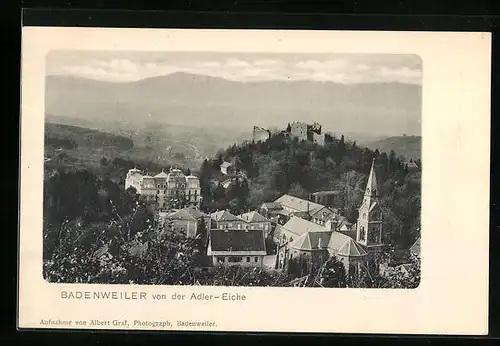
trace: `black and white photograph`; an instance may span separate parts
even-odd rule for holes
[[[46,56],[43,207],[43,278],[50,283],[283,287],[372,288],[413,289],[420,285],[421,175],[422,60],[418,55],[400,54],[281,53],[124,51],[111,50],[53,50]]]

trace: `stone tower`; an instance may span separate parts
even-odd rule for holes
[[[382,216],[377,183],[376,175],[374,167],[374,160],[373,160],[367,184],[362,203],[359,209],[359,214],[356,226],[356,241],[367,248],[369,253],[372,252],[380,252],[382,245]]]

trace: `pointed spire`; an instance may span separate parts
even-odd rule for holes
[[[365,195],[373,196],[377,196],[377,181],[374,167],[375,163],[375,159],[373,157],[371,169],[369,175],[367,185],[365,192]]]

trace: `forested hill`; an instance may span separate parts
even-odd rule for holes
[[[61,147],[64,149],[70,149],[78,147],[88,147],[96,149],[100,149],[108,147],[113,147],[122,150],[127,150],[133,148],[133,141],[128,138],[87,128],[75,126],[52,123],[47,122],[45,125],[45,144],[50,146]]]
[[[381,194],[381,203],[384,210],[384,240],[404,248],[410,246],[419,235],[420,230],[421,182],[420,171],[408,171],[397,156],[394,151],[387,153],[360,147],[354,142],[345,141],[343,136],[339,138],[329,137],[324,147],[311,143],[299,141],[277,133],[264,143],[246,143],[242,145],[234,145],[223,151],[215,158],[204,162],[200,171],[200,182],[202,186],[203,207],[209,210],[228,208],[237,213],[246,210],[258,207],[261,203],[273,200],[286,193],[307,199],[307,193],[323,190],[337,190],[344,191],[346,201],[343,210],[344,215],[353,223],[357,218],[357,209],[361,203],[373,157],[375,160],[375,166]],[[225,179],[221,175],[219,166],[224,161],[234,162],[235,168],[244,172],[248,179],[231,185],[228,189],[224,189],[219,182]]]
[[[421,158],[421,136],[393,136],[372,142],[366,144],[367,147],[374,150],[377,149],[383,152],[389,152],[393,149],[398,156],[403,156],[409,160],[417,160]]]

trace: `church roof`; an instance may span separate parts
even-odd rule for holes
[[[329,249],[333,250],[336,255],[355,257],[365,256],[367,254],[363,247],[357,243],[350,237],[344,234],[337,232],[332,232],[328,246]]]
[[[211,214],[210,213],[211,218],[215,220],[216,221],[244,221],[226,210],[221,210],[223,211],[218,211]]]
[[[240,218],[248,222],[269,222],[269,220],[257,212],[256,211],[253,211],[249,212],[239,215],[239,219]]]
[[[327,248],[330,238],[332,232],[325,230],[320,230],[316,231],[311,231],[306,233],[302,235],[291,243],[289,247],[303,251],[310,251],[319,250]]]
[[[314,212],[319,210],[323,208],[324,206],[313,202],[289,195],[283,195],[274,202],[279,203],[281,206],[303,212]]]
[[[296,235],[300,236],[308,232],[318,230],[325,230],[323,227],[318,225],[314,223],[303,219],[299,217],[291,217],[289,221],[285,223],[282,227],[283,228]]]

